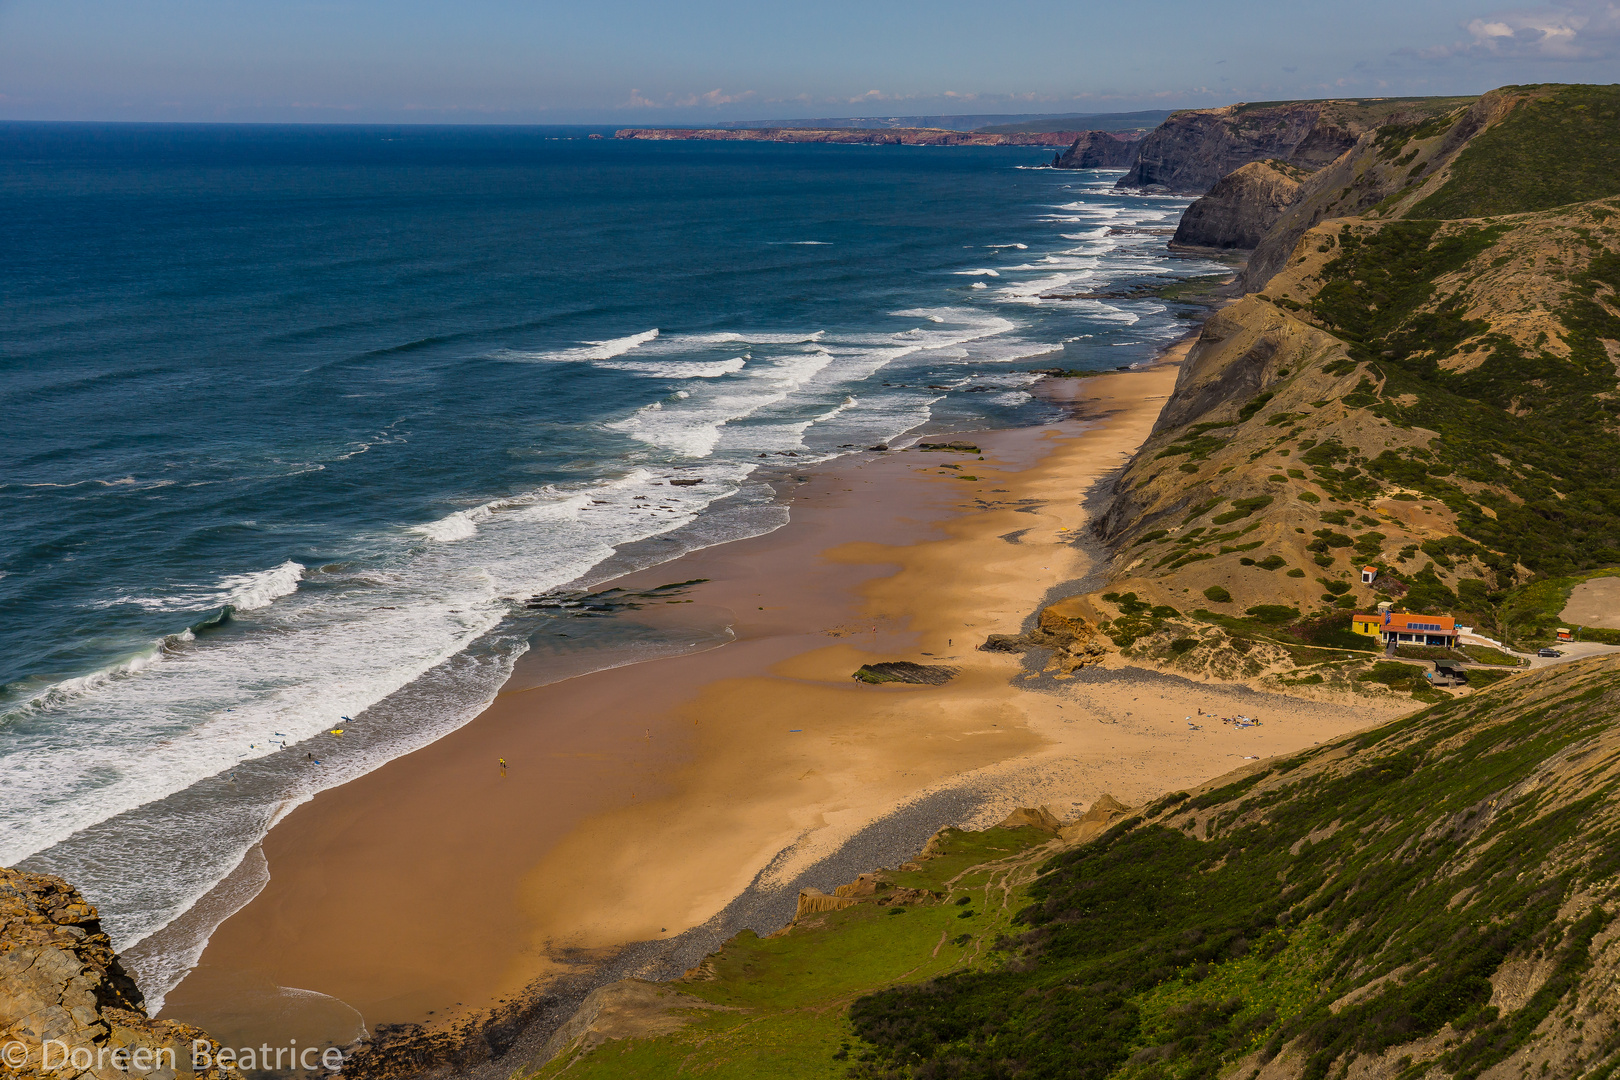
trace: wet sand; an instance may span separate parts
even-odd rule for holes
[[[1108,670],[1066,682],[1024,678],[1019,657],[975,650],[988,633],[1016,633],[1030,614],[1092,568],[1085,545],[1073,542],[1085,525],[1084,492],[1124,462],[1146,436],[1174,382],[1179,355],[1144,371],[1048,383],[1076,397],[1077,419],[1051,426],[973,435],[984,456],[908,451],[845,458],[785,481],[793,521],[770,535],[713,547],[618,581],[634,589],[708,577],[663,612],[637,612],[643,618],[729,625],[736,640],[722,647],[533,687],[521,670],[487,712],[458,732],[293,810],[263,842],[271,879],[261,894],[217,930],[197,970],[170,995],[163,1015],[199,1024],[228,1042],[265,1035],[268,1015],[287,1025],[289,987],[306,1037],[354,1026],[354,1009],[370,1024],[436,1020],[477,1008],[634,941],[667,939],[710,919],[769,867],[783,881],[919,794],[969,781],[990,794],[982,818],[1046,801],[1063,814],[1108,791],[1130,803],[1208,779],[1244,763],[1370,725],[1388,715]],[[949,664],[960,671],[946,686],[868,686],[850,678],[859,665],[884,659]],[[1194,710],[1262,712],[1264,728],[1186,724]]]

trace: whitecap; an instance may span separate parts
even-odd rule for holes
[[[598,366],[615,370],[621,370],[652,377],[683,379],[692,378],[712,379],[742,371],[748,362],[749,357],[734,357],[720,361],[659,361],[655,360],[639,361],[615,361],[601,362]]]
[[[223,578],[219,584],[219,590],[227,595],[226,602],[239,611],[251,611],[267,607],[277,599],[295,592],[306,568],[295,561],[289,560],[273,568],[256,573]]]
[[[579,347],[557,350],[530,352],[510,350],[496,354],[496,358],[524,362],[585,362],[611,359],[643,346],[657,339],[661,333],[657,327],[649,330],[619,338],[600,341],[585,341]]]

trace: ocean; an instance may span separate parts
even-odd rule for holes
[[[1100,369],[1140,364],[1187,331],[1189,310],[1147,295],[1048,300],[1216,272],[1219,265],[1169,254],[1164,244],[1187,199],[1113,190],[1118,171],[1052,171],[1041,149],[618,142],[585,129],[36,124],[0,124],[0,403],[0,863],[62,874],[85,891],[155,1005],[195,960],[214,925],[255,891],[257,841],[292,806],[465,724],[488,702],[531,643],[569,619],[566,674],[700,644],[531,604],[691,550],[781,526],[787,514],[763,479],[772,470],[941,431],[1040,423],[1057,415],[1029,392],[1031,368]],[[236,885],[216,913],[154,938],[230,874]]]

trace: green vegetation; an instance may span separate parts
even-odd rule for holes
[[[587,1080],[656,1080],[690,1074],[694,1057],[703,1061],[701,1076],[782,1080],[817,1080],[843,1074],[852,1036],[843,1014],[850,999],[881,987],[998,966],[1001,958],[990,951],[997,938],[1013,930],[1012,915],[1027,903],[1026,888],[1041,860],[1027,854],[1050,839],[1050,834],[1026,828],[971,833],[948,829],[940,838],[940,856],[923,862],[919,871],[888,874],[892,882],[876,897],[885,904],[868,903],[807,918],[785,935],[762,938],[744,931],[705,963],[707,977],[681,981],[668,988],[722,1008],[676,1010],[692,1023],[671,1035],[613,1042],[576,1060],[566,1053],[536,1074],[548,1080],[559,1075]],[[926,897],[901,906],[891,903],[894,887],[922,890]]]
[[[1535,95],[1493,128],[1476,137],[1454,162],[1446,186],[1414,207],[1408,217],[1449,219],[1520,213],[1598,199],[1620,193],[1620,108],[1620,85],[1508,88]]]
[[[1220,603],[1229,603],[1232,598],[1230,592],[1223,587],[1217,585],[1206,588],[1203,593],[1204,597],[1211,602]]]
[[[1440,432],[1433,449],[1386,450],[1370,460],[1334,442],[1316,445],[1303,456],[1331,495],[1349,499],[1366,499],[1386,482],[1418,490],[1447,504],[1472,547],[1440,553],[1448,561],[1463,553],[1480,563],[1499,588],[1511,585],[1514,562],[1544,574],[1566,574],[1620,561],[1620,414],[1614,365],[1601,341],[1620,340],[1620,315],[1599,298],[1620,276],[1620,257],[1603,251],[1572,275],[1561,313],[1571,354],[1566,360],[1546,351],[1532,357],[1481,321],[1466,319],[1467,295],[1436,296],[1435,279],[1465,267],[1494,246],[1509,226],[1445,227],[1438,221],[1395,221],[1366,236],[1347,226],[1338,237],[1340,254],[1323,269],[1324,284],[1310,305],[1312,313],[1348,344],[1354,360],[1367,365],[1380,399],[1372,411],[1397,424]],[[1484,353],[1483,362],[1465,372],[1440,367],[1439,359],[1468,350]],[[1468,491],[1451,477],[1470,482]]]
[[[1260,622],[1269,625],[1282,625],[1298,619],[1300,615],[1299,609],[1291,606],[1270,604],[1251,607],[1246,610],[1246,614]]]
[[[1097,841],[1058,856],[1030,891],[1035,903],[1017,917],[1025,933],[1006,942],[1007,966],[883,991],[854,1003],[849,1019],[867,1045],[850,1074],[857,1077],[1210,1079],[1255,1047],[1263,1063],[1291,1044],[1305,1057],[1305,1080],[1333,1077],[1351,1060],[1432,1035],[1449,1022],[1458,1036],[1422,1067],[1470,1079],[1521,1047],[1593,963],[1589,943],[1613,918],[1603,903],[1560,909],[1585,888],[1612,897],[1620,849],[1608,841],[1619,784],[1610,770],[1561,792],[1524,784],[1544,763],[1608,730],[1620,706],[1615,672],[1594,680],[1543,676],[1536,696],[1491,694],[1454,701],[1346,741],[1348,759],[1326,747],[1284,760],[1267,772],[1194,798],[1171,796]],[[1548,960],[1550,977],[1519,1009],[1503,1012],[1489,1005],[1492,975],[1510,958]]]
[[[1471,660],[1477,663],[1518,667],[1523,663],[1520,659],[1502,651],[1488,646],[1472,645],[1463,645],[1460,650]]]
[[[1248,517],[1258,510],[1270,505],[1274,501],[1272,496],[1258,496],[1231,500],[1232,510],[1218,515],[1211,519],[1211,525],[1224,525]]]
[[[1469,669],[1467,673],[1467,680],[1470,687],[1477,690],[1487,687],[1501,680],[1516,674],[1513,670]]]
[[[1120,616],[1110,622],[1104,622],[1103,628],[1117,647],[1127,648],[1139,638],[1160,628],[1165,620],[1177,618],[1180,614],[1175,608],[1165,605],[1154,606],[1140,600],[1134,592],[1121,593],[1105,593],[1103,599],[1119,608]]]

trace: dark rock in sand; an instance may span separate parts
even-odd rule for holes
[[[860,681],[873,684],[893,682],[928,685],[943,685],[956,675],[959,669],[944,665],[924,665],[906,661],[895,661],[864,665],[851,676]]]

